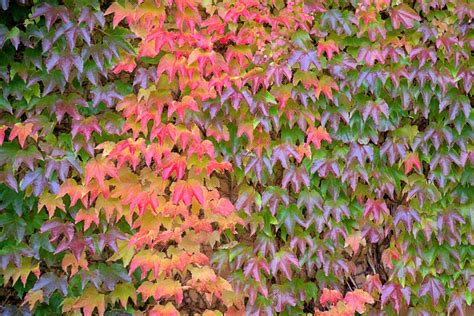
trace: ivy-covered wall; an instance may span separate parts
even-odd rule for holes
[[[0,282],[0,314],[5,315],[222,315],[470,315],[474,285],[474,130],[473,95],[474,3],[459,0],[413,1],[192,0],[80,1],[0,0]]]

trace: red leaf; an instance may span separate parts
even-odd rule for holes
[[[212,212],[215,214],[219,214],[224,216],[228,216],[234,212],[235,210],[234,206],[233,205],[229,200],[225,198],[224,198],[219,199],[219,200],[214,208],[212,208]]]
[[[212,160],[214,161],[210,161],[207,165],[207,174],[209,177],[212,173],[213,172],[217,170],[218,172],[222,173],[227,170],[227,171],[231,172],[232,170],[232,164],[228,162],[219,162]]]
[[[177,180],[181,180],[184,176],[186,168],[186,162],[185,158],[173,153],[172,154],[168,160],[163,166],[162,175],[163,180],[167,180],[175,171],[176,174],[176,178]]]
[[[0,146],[2,145],[4,140],[5,134],[5,132],[8,127],[6,126],[0,126]]]
[[[189,109],[193,111],[193,112],[197,112],[199,111],[198,106],[196,102],[193,98],[189,96],[184,96],[186,97],[183,97],[181,102],[177,101],[172,101],[168,109],[168,119],[172,117],[173,113],[175,113],[175,111],[180,119],[180,120],[184,120],[185,111]]]
[[[136,65],[135,58],[134,60],[133,56],[128,56],[116,65],[112,71],[116,74],[120,73],[122,71],[128,72],[130,73],[135,69]]]
[[[334,305],[339,301],[343,299],[343,297],[341,293],[337,290],[330,290],[326,288],[324,288],[323,291],[323,293],[320,298],[320,304],[324,306],[329,302],[330,303]]]
[[[204,199],[203,188],[201,184],[195,180],[191,180],[185,181],[181,180],[175,184],[173,189],[172,200],[174,204],[178,204],[182,200],[186,206],[191,205],[193,196],[200,204],[204,204]]]
[[[86,142],[89,142],[91,134],[95,131],[100,135],[102,131],[95,116],[93,116],[80,120],[73,120],[71,133],[74,138],[78,134],[76,133],[81,133],[85,138]]]
[[[421,19],[417,13],[410,7],[406,4],[400,4],[400,5],[393,9],[390,13],[391,18],[394,29],[398,29],[400,26],[400,22],[406,28],[412,28],[414,25],[414,21],[421,21]]]
[[[410,153],[405,156],[405,160],[404,161],[405,165],[405,169],[404,171],[405,175],[406,175],[412,171],[414,166],[415,166],[418,171],[421,172],[421,163],[420,161],[417,153]]]
[[[329,40],[325,41],[321,41],[318,43],[317,52],[318,56],[321,56],[325,51],[327,55],[329,60],[332,59],[334,53],[338,53],[339,51],[339,49],[336,43],[332,40]]]

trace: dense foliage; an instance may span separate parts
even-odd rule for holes
[[[0,292],[1,314],[168,315],[188,314],[225,315],[352,315],[364,313],[426,315],[466,314],[474,289],[474,114],[472,110],[474,4],[463,0],[410,1],[192,0],[85,1],[0,1],[0,277],[4,285]]]

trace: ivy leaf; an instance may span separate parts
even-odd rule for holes
[[[372,304],[375,302],[373,297],[368,293],[362,290],[358,289],[354,290],[354,291],[346,293],[346,294],[344,298],[344,303],[345,303],[352,309],[353,309],[359,313],[364,313],[366,309],[364,304]]]
[[[113,27],[116,28],[121,21],[127,17],[130,23],[131,21],[130,17],[129,19],[130,13],[135,11],[133,6],[127,0],[124,4],[125,6],[120,5],[118,2],[115,2],[109,6],[110,7],[106,10],[105,15],[113,14]]]
[[[211,208],[211,209],[214,214],[218,214],[224,216],[229,216],[233,213],[235,212],[235,208],[233,204],[227,199],[226,198],[222,198],[220,199],[219,199],[215,206]]]
[[[339,52],[339,49],[335,41],[331,40],[326,40],[328,41],[320,41],[318,44],[317,50],[318,56],[319,57],[325,52],[328,58],[328,60],[331,60],[333,58],[333,54]]]
[[[133,285],[132,284],[124,283],[120,283],[122,284],[118,284],[110,295],[110,300],[111,298],[112,303],[119,301],[124,309],[128,308],[127,307],[128,300],[131,299],[134,304],[137,304],[137,291]]]
[[[437,305],[441,296],[445,297],[445,291],[443,286],[440,281],[436,278],[432,277],[427,277],[422,283],[420,288],[419,293],[420,296],[424,296],[429,293],[432,299],[433,304]]]
[[[36,18],[44,15],[46,22],[46,26],[48,30],[49,30],[59,17],[64,21],[62,22],[69,23],[69,13],[66,7],[62,6],[54,7],[47,3],[45,3],[40,6],[39,5],[31,16],[32,18]]]
[[[193,196],[199,204],[204,204],[204,196],[203,189],[201,184],[195,180],[187,180],[189,181],[180,180],[174,184],[172,198],[173,204],[179,204],[180,201],[183,201],[186,206],[191,205]]]
[[[36,291],[32,290],[31,290],[25,295],[23,304],[21,305],[28,303],[30,311],[33,310],[37,303],[43,303],[44,301],[43,291],[41,290]],[[7,312],[8,313],[3,313],[3,315],[17,315],[14,313],[10,314]],[[23,313],[19,314],[19,315],[23,314],[24,315]],[[2,312],[1,308],[0,312]]]
[[[324,287],[323,292],[320,298],[320,304],[324,306],[329,302],[330,303],[333,305],[334,305],[339,301],[343,299],[343,297],[341,293],[337,290],[332,290],[325,288]]]
[[[79,120],[73,120],[71,133],[74,138],[79,133],[83,135],[84,135],[86,141],[89,142],[91,135],[94,131],[98,133],[99,135],[103,132],[102,131],[95,116],[92,116],[87,118]]]
[[[419,171],[417,172],[421,172],[421,163],[416,153],[410,153],[405,156],[405,160],[404,161],[405,167],[404,171],[405,175],[406,175],[412,171],[414,166]]]
[[[31,185],[32,185],[33,190],[33,194],[36,196],[40,196],[44,189],[47,183],[47,182],[41,169],[36,169],[35,171],[31,171],[27,173],[21,181],[20,184],[20,190],[24,190]]]
[[[105,198],[107,198],[109,190],[108,186],[106,186],[105,181],[105,177],[106,175],[110,176],[114,178],[118,178],[117,169],[112,161],[102,158],[97,158],[89,160],[85,168],[85,184],[88,185],[91,180],[95,179],[99,185]]]
[[[178,311],[174,306],[174,305],[170,302],[165,305],[164,306],[160,304],[155,305],[149,312],[149,316],[178,316],[180,315]]]
[[[360,231],[358,231],[346,237],[344,247],[346,247],[350,246],[354,254],[358,254],[357,253],[360,247],[360,245],[365,246],[366,242],[364,238],[363,239]]]
[[[72,308],[82,308],[83,312],[85,316],[92,316],[94,310],[97,309],[98,315],[103,316],[105,312],[105,306],[106,308],[105,299],[105,295],[97,292],[95,288],[89,285],[82,294],[74,304]]]
[[[78,200],[82,200],[83,204],[87,207],[87,203],[86,196],[87,192],[83,186],[82,185],[78,185],[76,181],[72,179],[67,179],[61,186],[58,195],[61,197],[65,196],[66,194],[70,196],[71,200],[70,206],[74,206],[77,202]]]
[[[150,297],[154,297],[153,298],[158,301],[162,298],[170,298],[174,297],[177,303],[180,304],[183,299],[183,288],[180,282],[168,279],[159,279],[154,282],[146,281],[137,289],[138,293],[142,294],[144,302]]]
[[[283,249],[276,253],[270,264],[271,272],[275,274],[279,271],[283,272],[283,273],[290,281],[292,278],[291,267],[292,265],[298,268],[300,266],[297,258],[292,252],[286,251]]]
[[[417,13],[411,8],[406,4],[403,3],[394,8],[390,11],[390,15],[392,23],[394,29],[398,29],[400,27],[400,23],[407,29],[414,27],[414,21],[421,21],[421,19]]]
[[[320,149],[321,147],[321,143],[324,139],[325,140],[329,143],[333,142],[329,134],[325,129],[325,128],[321,126],[317,128],[313,127],[309,127],[306,132],[308,139],[307,137],[307,142],[311,144],[311,143],[317,148],[315,149]]]
[[[59,277],[55,274],[51,272],[43,274],[40,278],[35,284],[31,291],[35,291],[42,290],[47,303],[48,303],[50,297],[51,297],[52,293],[58,290],[62,293],[63,296],[66,296],[68,292],[67,285],[67,280],[65,276]]]
[[[92,223],[95,223],[98,227],[99,225],[99,215],[96,209],[92,208],[90,209],[85,209],[87,210],[82,209],[78,211],[75,218],[75,222],[76,224],[82,221],[84,221],[84,231],[85,231],[89,228]]]
[[[404,299],[406,305],[409,305],[410,301],[411,293],[410,288],[406,287],[402,287],[401,285],[390,282],[387,283],[382,286],[381,302],[382,306],[386,304],[389,300],[393,302],[395,310],[399,313],[400,311],[401,305]]]
[[[368,198],[365,204],[364,213],[364,217],[368,217],[371,215],[375,221],[379,221],[380,217],[380,216],[382,212],[389,216],[390,212],[386,204],[383,200],[375,200]]]
[[[31,123],[25,123],[27,124],[20,123],[16,123],[12,129],[9,136],[9,141],[11,141],[16,138],[18,137],[19,145],[20,143],[21,148],[24,148],[25,144],[26,138],[30,136],[31,137],[36,138],[36,136],[32,134],[33,129],[34,125]]]
[[[292,236],[294,235],[294,231],[296,224],[298,224],[305,227],[305,223],[301,213],[301,210],[299,209],[294,205],[290,205],[290,206],[283,208],[282,209],[278,211],[278,222],[284,224],[288,233]]]
[[[22,257],[19,266],[14,266],[10,265],[3,271],[4,279],[4,286],[6,286],[11,278],[12,280],[12,284],[14,284],[20,279],[24,287],[26,285],[28,277],[32,273],[36,278],[40,278],[40,273],[39,262],[34,262],[31,258],[27,257]]]

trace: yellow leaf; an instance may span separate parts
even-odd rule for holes
[[[52,218],[56,209],[58,208],[65,212],[65,206],[61,198],[56,194],[55,195],[51,194],[46,191],[44,191],[39,198],[38,207],[38,212],[40,212],[44,206],[45,208],[46,206],[50,219]]]
[[[116,252],[107,260],[108,262],[112,261],[116,261],[122,259],[124,266],[128,266],[135,252],[134,251],[133,247],[129,247],[128,242],[127,240],[117,240],[118,251]]]
[[[28,276],[32,273],[38,278],[40,274],[39,263],[32,263],[32,259],[28,257],[23,257],[21,261],[21,266],[19,267],[10,264],[3,272],[4,282],[4,286],[6,286],[12,277],[12,284],[15,284],[20,278],[24,286],[27,281]]]
[[[33,309],[38,302],[41,303],[44,301],[43,292],[42,290],[37,290],[39,291],[30,291],[25,295],[24,302],[21,304],[24,305],[27,303],[28,303],[29,307],[30,310],[34,310]]]
[[[116,301],[119,301],[125,310],[127,308],[127,304],[129,297],[133,302],[135,304],[136,304],[137,296],[136,290],[134,286],[132,284],[126,283],[122,283],[124,284],[118,284],[110,295],[111,300],[114,305]]]

